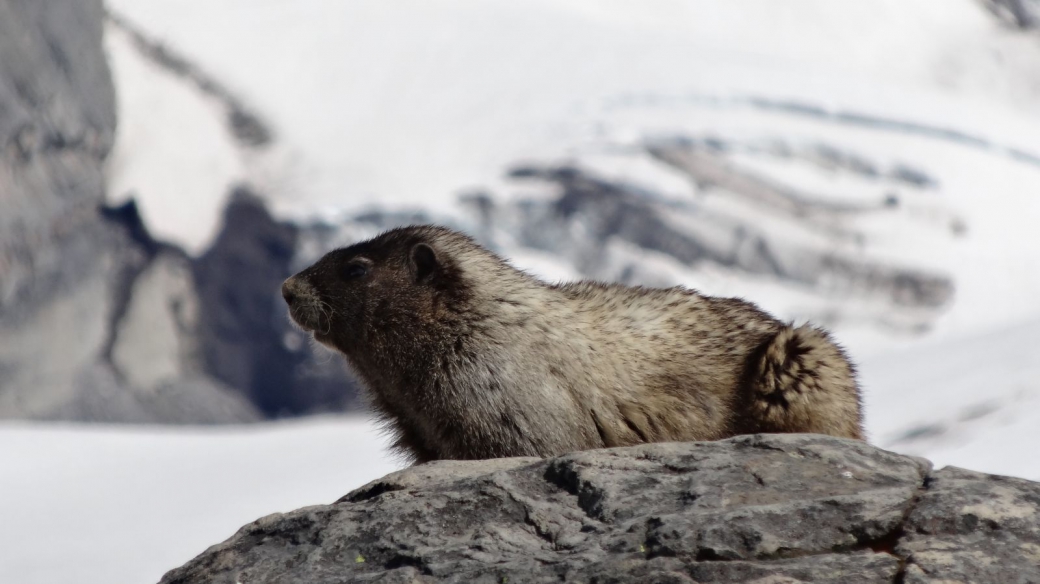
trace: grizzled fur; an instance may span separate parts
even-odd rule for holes
[[[310,267],[286,281],[282,289],[294,321],[322,343],[341,352],[366,385],[373,405],[397,435],[396,446],[417,461],[555,455],[570,451],[662,441],[714,440],[748,432],[810,432],[862,439],[859,393],[850,362],[824,331],[808,326],[792,328],[742,300],[709,297],[681,288],[655,289],[586,282],[548,285],[516,269],[463,234],[433,225],[391,230],[371,240],[331,252]]]

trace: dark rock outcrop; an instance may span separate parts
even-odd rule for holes
[[[234,191],[224,214],[224,225],[215,242],[194,264],[194,272],[201,301],[202,331],[206,369],[218,379],[245,392],[264,411],[270,412],[278,410],[280,393],[272,389],[290,385],[291,367],[276,367],[291,357],[281,341],[281,328],[285,328],[284,310],[278,291],[281,283],[289,274],[296,234],[294,227],[273,221],[259,198],[243,186]]]
[[[673,443],[575,453],[548,460],[526,459],[431,463],[397,472],[352,492],[334,504],[268,516],[242,528],[235,536],[165,576],[162,584],[230,583],[463,582],[837,582],[1040,582],[1040,484],[949,468],[934,472],[927,461],[886,452],[863,443],[815,435],[757,435],[707,443]]]
[[[209,374],[241,392],[268,417],[343,410],[355,403],[357,387],[348,375],[341,358],[320,350],[314,351],[303,336],[291,326],[280,292],[281,283],[294,272],[292,263],[297,247],[298,227],[272,219],[261,198],[244,186],[234,190],[225,212],[223,229],[212,246],[193,264],[202,314],[199,339],[205,358],[205,369]]]

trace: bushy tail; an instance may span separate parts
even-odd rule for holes
[[[745,378],[745,418],[750,427],[743,429],[747,432],[799,432],[818,433],[859,439],[863,438],[860,398],[854,368],[840,347],[835,344],[824,331],[807,325],[796,328],[785,326],[752,356]]]

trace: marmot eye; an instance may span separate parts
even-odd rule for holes
[[[360,278],[367,274],[368,270],[367,266],[359,263],[350,263],[342,270],[342,277],[346,280],[350,280]]]

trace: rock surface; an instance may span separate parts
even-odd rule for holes
[[[1040,484],[951,468],[933,471],[927,461],[890,453],[862,443],[816,435],[756,435],[706,443],[671,443],[575,453],[547,460],[525,458],[467,462],[445,461],[409,468],[362,487],[333,504],[264,517],[162,579],[163,584],[226,583],[465,582],[756,582],[761,583],[830,582],[1040,582]]]

